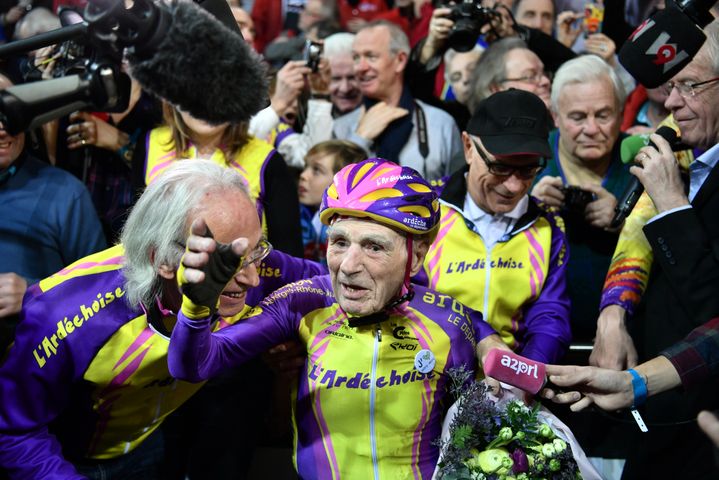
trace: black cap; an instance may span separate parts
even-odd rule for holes
[[[548,135],[552,122],[546,106],[538,96],[526,91],[515,89],[511,89],[504,91],[500,91],[481,101],[466,127],[466,132],[479,137],[487,151],[497,157],[502,157],[514,155],[529,155],[550,158],[552,154],[548,141]]]

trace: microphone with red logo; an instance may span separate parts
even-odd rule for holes
[[[640,24],[623,45],[619,53],[620,64],[646,88],[655,88],[669,80],[690,62],[705,41],[706,37],[702,30],[713,18],[708,12],[716,0],[682,0],[678,2],[666,0],[666,8],[656,13]]]
[[[527,358],[510,351],[495,348],[490,351],[486,357],[483,368],[486,375],[530,393],[535,394],[539,392],[546,382],[546,369],[545,364]]]

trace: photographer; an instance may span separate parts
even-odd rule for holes
[[[414,81],[412,91],[419,98],[450,113],[461,128],[470,116],[466,106],[458,102],[438,100],[435,96],[435,80],[444,56],[448,49],[464,52],[472,50],[478,43],[491,45],[498,39],[517,36],[526,42],[526,47],[539,56],[539,62],[549,71],[554,71],[565,61],[575,57],[575,53],[542,31],[519,25],[513,21],[510,11],[500,3],[492,7],[482,6],[479,1],[464,3],[456,3],[451,0],[433,11],[428,36],[417,44],[412,51],[408,68]],[[444,68],[450,68],[445,63]]]
[[[355,109],[360,104],[362,97],[353,69],[352,50],[353,34],[342,32],[327,37],[311,59],[288,62],[277,74],[277,79],[270,106],[257,113],[250,121],[250,133],[259,138],[270,138],[279,127],[287,111],[297,105],[300,99],[309,95],[306,104],[306,112],[302,132],[295,132],[290,129],[288,133],[276,135],[276,147],[290,166],[303,169],[305,164],[304,158],[308,150],[318,143],[332,139],[333,119]],[[309,67],[307,63],[313,63],[317,66],[316,71]]]
[[[622,163],[619,153],[622,110],[626,94],[613,69],[597,56],[582,56],[566,63],[556,74],[551,93],[551,108],[558,130],[553,132],[549,139],[553,154],[547,168],[539,177],[531,194],[549,205],[561,208],[565,221],[572,258],[568,270],[569,295],[572,301],[572,329],[574,341],[591,343],[596,327],[596,314],[603,283],[618,237],[618,232],[609,230],[618,196],[623,192],[631,177],[627,166]]]

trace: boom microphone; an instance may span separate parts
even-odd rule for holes
[[[129,9],[125,9],[123,2],[117,1],[118,6],[106,4],[104,0],[90,0],[84,16],[91,26],[96,23],[110,26],[98,34],[127,48],[127,56],[133,77],[147,90],[195,117],[214,124],[248,121],[250,117],[267,105],[268,88],[265,70],[258,56],[241,37],[193,2],[178,0],[168,3],[136,0]]]
[[[546,367],[543,363],[532,360],[514,353],[510,351],[494,348],[488,354],[485,360],[483,368],[485,374],[493,378],[533,394],[538,393],[544,385],[546,380]]]
[[[678,2],[666,0],[666,8],[654,14],[637,27],[622,47],[619,53],[620,62],[628,72],[647,88],[655,88],[669,80],[688,64],[698,51],[704,42],[706,37],[702,30],[712,19],[709,10],[716,0],[682,0]]]
[[[631,212],[636,204],[644,189],[644,187],[637,177],[633,176],[615,207],[615,215],[610,225],[611,228],[618,228]],[[655,144],[649,140],[648,136],[642,135],[635,135],[624,139],[620,147],[620,151],[622,162],[626,164],[634,160],[639,150],[646,145],[656,148]],[[677,132],[670,127],[665,125],[657,129],[655,133],[665,139],[674,149],[677,144]]]

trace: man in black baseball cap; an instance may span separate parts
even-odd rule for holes
[[[450,176],[441,195],[441,224],[439,233],[426,257],[423,271],[417,279],[481,312],[508,346],[522,355],[538,361],[554,363],[562,358],[571,340],[569,321],[569,301],[566,292],[566,263],[568,254],[561,220],[530,197],[528,192],[537,173],[543,169],[551,153],[547,139],[552,122],[543,100],[529,92],[513,89],[496,93],[480,102],[462,135],[467,166]],[[482,361],[489,345],[484,342],[478,355]]]

